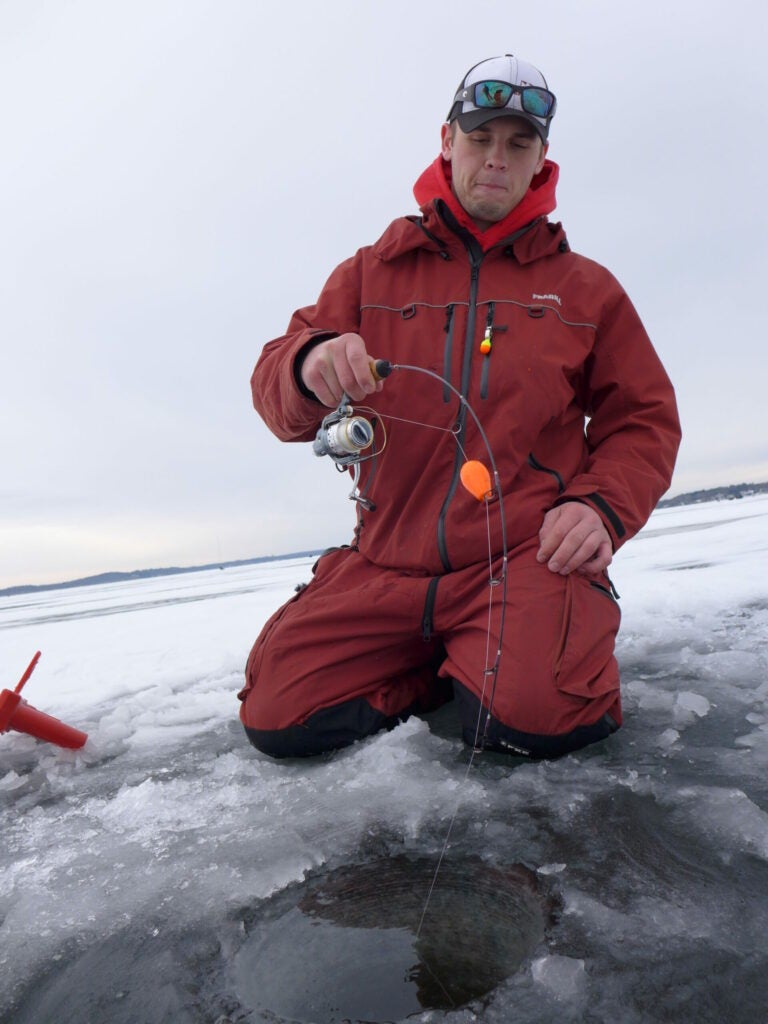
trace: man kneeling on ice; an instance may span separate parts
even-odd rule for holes
[[[286,334],[265,346],[252,377],[253,403],[272,431],[285,441],[322,441],[354,471],[357,520],[351,543],[321,556],[311,582],[266,623],[248,658],[240,715],[251,743],[274,757],[310,755],[343,746],[455,696],[464,738],[469,744],[536,757],[555,757],[607,737],[622,724],[618,672],[613,649],[621,615],[607,571],[613,552],[639,530],[668,486],[681,436],[673,388],[628,297],[607,269],[571,251],[563,227],[546,219],[554,208],[558,166],[546,157],[556,99],[538,69],[509,54],[481,61],[463,77],[441,130],[441,153],[413,187],[422,215],[402,217],[333,272],[316,303],[294,313]],[[467,461],[493,468],[488,493],[473,495],[459,480]],[[349,424],[347,398],[364,418],[357,438],[330,436]]]

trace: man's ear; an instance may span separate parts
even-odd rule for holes
[[[542,145],[542,149],[539,161],[537,164],[535,172],[537,174],[542,170],[544,165],[549,147],[549,143],[545,143]]]
[[[441,154],[445,160],[451,161],[453,134],[452,125],[445,123],[441,127]]]

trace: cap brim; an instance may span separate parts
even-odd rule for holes
[[[489,121],[499,117],[513,117],[524,120],[534,128],[543,142],[547,143],[548,127],[535,117],[524,112],[505,108],[490,110],[480,109],[458,114],[455,119],[465,134],[475,130]]]

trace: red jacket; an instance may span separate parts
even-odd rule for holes
[[[266,344],[252,377],[253,403],[273,432],[284,441],[312,441],[327,410],[301,388],[298,373],[302,352],[316,340],[349,332],[361,334],[372,357],[431,369],[459,390],[482,424],[498,468],[509,549],[536,537],[546,511],[565,500],[583,500],[599,513],[616,548],[639,530],[668,486],[681,436],[673,388],[627,295],[607,269],[571,251],[562,228],[539,215],[553,208],[557,167],[549,161],[525,198],[504,223],[478,235],[451,194],[444,164],[439,158],[415,186],[424,216],[396,219],[374,245],[362,248],[333,272],[315,305],[296,311],[285,336]],[[490,463],[480,432],[461,401],[437,380],[405,369],[393,371],[382,391],[366,401],[377,419],[376,446],[386,443],[375,459],[362,463],[360,489],[376,510],[360,511],[356,543],[370,562],[415,573],[438,574],[488,559],[488,526],[484,507],[457,482],[465,458]],[[489,505],[493,552],[502,552],[496,505]],[[483,355],[479,344],[490,327],[492,350]]]

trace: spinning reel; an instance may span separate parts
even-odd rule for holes
[[[368,452],[374,441],[374,427],[370,420],[363,416],[357,415],[346,394],[342,394],[340,402],[336,409],[324,417],[313,443],[313,452],[318,456],[328,455],[340,471],[353,467],[353,489],[348,497],[370,511],[374,508],[373,504],[361,496],[358,489],[361,462],[374,456],[375,452]],[[376,380],[383,379],[389,375],[394,367],[386,360],[377,360],[371,362],[371,372]]]

